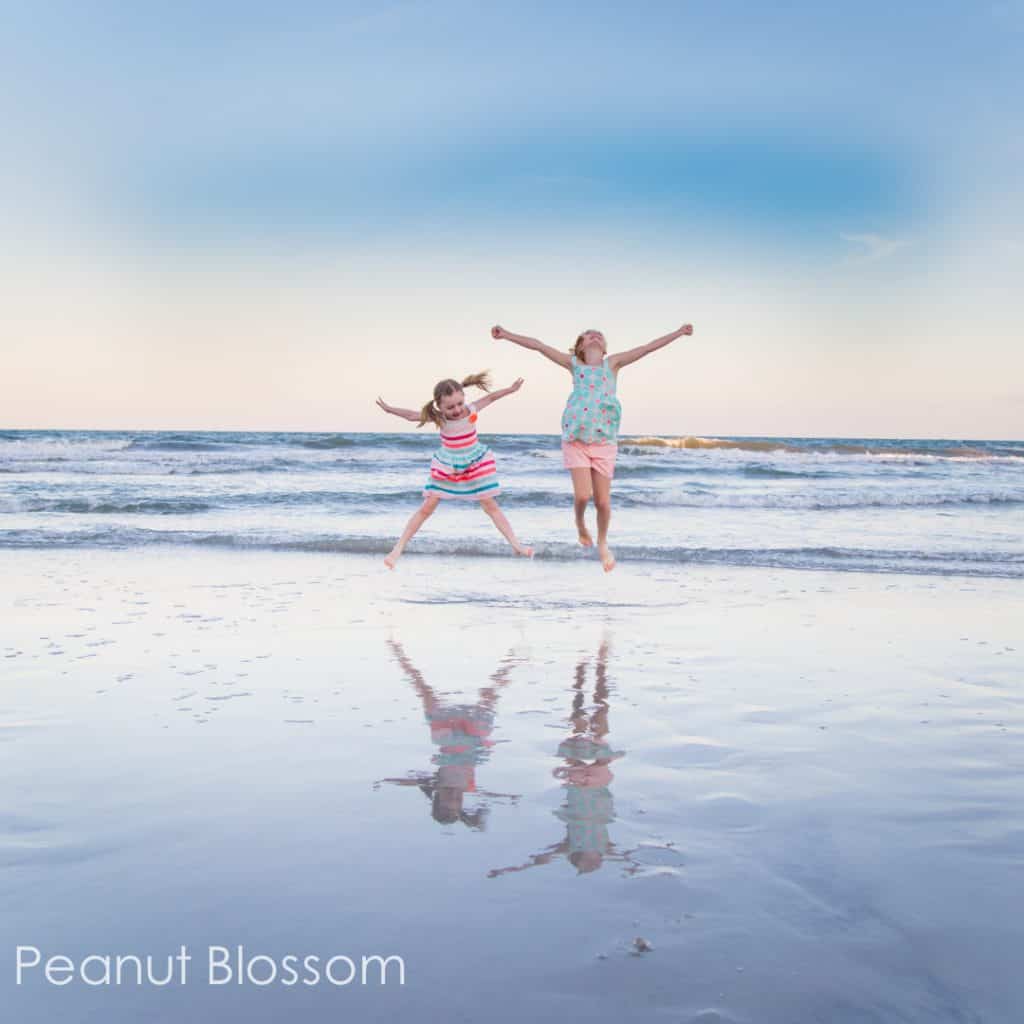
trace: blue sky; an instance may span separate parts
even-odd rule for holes
[[[1024,205],[1020,183],[1023,8],[1019,3],[806,4],[690,3],[492,5],[444,3],[145,4],[6,4],[3,42],[5,151],[0,209],[14,226],[0,257],[21,286],[4,394],[5,426],[128,426],[370,429],[379,425],[372,403],[383,378],[393,383],[392,401],[413,403],[436,380],[484,358],[500,376],[533,371],[516,411],[495,414],[496,429],[555,429],[563,382],[511,352],[481,347],[491,321],[567,343],[582,326],[604,326],[614,349],[660,334],[687,318],[699,327],[690,347],[637,364],[631,429],[676,432],[1020,437],[1024,432],[1020,314],[1012,297],[1023,259]],[[343,403],[327,381],[348,381]]]

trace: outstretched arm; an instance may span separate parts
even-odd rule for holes
[[[693,331],[692,325],[686,324],[677,330],[638,347],[608,357],[608,367],[614,372],[659,349],[664,347],[680,337],[692,335]]]
[[[532,855],[528,861],[519,865],[490,870],[487,877],[493,878],[506,873],[521,871],[534,866],[538,866],[548,863],[558,854],[568,852],[568,842],[564,840],[549,847],[539,854]]]
[[[569,353],[560,351],[536,339],[531,337],[514,334],[499,326],[494,326],[491,331],[492,337],[496,339],[508,340],[522,347],[538,352],[565,369],[571,370],[571,358]]]
[[[394,407],[388,404],[380,397],[376,401],[376,405],[388,413],[418,424],[420,421],[420,413],[416,411]]]
[[[423,676],[407,656],[401,644],[393,640],[388,640],[388,646],[422,701],[425,713],[429,715],[439,703],[434,691],[426,682]]]
[[[523,378],[518,378],[513,384],[506,388],[491,392],[481,398],[476,400],[472,403],[477,410],[484,408],[501,398],[511,394],[519,390],[523,383]]]
[[[396,778],[392,777],[379,780],[372,785],[375,790],[379,790],[382,783],[389,783],[401,786],[422,786],[424,782],[428,781],[432,779],[432,775],[427,774],[408,777],[410,776]]]
[[[482,687],[479,691],[480,703],[493,710],[497,700],[498,691],[509,683],[509,677],[512,670],[515,666],[521,663],[521,659],[515,657],[514,648],[509,653],[499,667],[490,677],[492,685]]]

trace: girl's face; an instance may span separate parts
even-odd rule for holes
[[[465,404],[465,396],[463,391],[459,390],[445,396],[440,399],[438,404],[443,417],[449,420],[454,420],[459,419],[467,415],[468,411]]]
[[[580,874],[587,873],[597,870],[603,865],[603,856],[599,851],[593,850],[585,850],[574,853],[570,859]]]
[[[592,354],[602,356],[606,353],[607,347],[606,341],[602,332],[595,330],[587,330],[582,333],[581,338],[582,339],[581,348],[585,357]]]

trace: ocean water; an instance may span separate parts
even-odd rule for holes
[[[612,542],[620,561],[1024,578],[1024,441],[695,438],[622,438],[613,492]],[[123,547],[174,544],[337,552],[386,552],[416,506],[437,435],[431,432],[341,434],[256,432],[28,431],[0,431],[0,548]],[[558,560],[596,557],[575,544],[569,476],[562,467],[557,437],[545,435],[485,436],[496,453],[503,490],[501,501],[520,537],[536,547],[538,558]],[[412,542],[407,553],[502,555],[509,549],[477,506],[445,504]]]

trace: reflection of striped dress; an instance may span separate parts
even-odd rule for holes
[[[491,497],[499,493],[500,485],[497,477],[495,460],[491,448],[479,441],[476,428],[477,415],[475,405],[469,404],[470,414],[462,419],[444,422],[440,432],[441,446],[431,459],[430,478],[424,488],[424,496],[452,497],[478,500]]]

